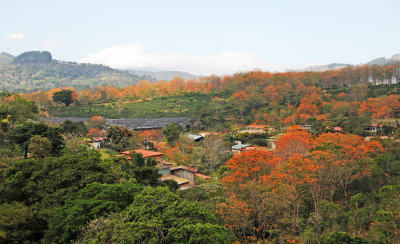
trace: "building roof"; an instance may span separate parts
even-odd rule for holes
[[[163,153],[159,152],[152,151],[148,150],[140,149],[136,149],[138,150],[134,150],[135,153],[142,154],[143,158],[156,157],[165,155]],[[124,152],[120,152],[124,155],[125,155],[129,156],[131,153],[131,151],[122,151]]]
[[[166,169],[171,167],[171,165],[165,164],[159,164],[155,166],[157,167],[157,169],[161,170],[162,169]]]
[[[105,119],[106,121],[106,127],[117,125],[118,126],[123,126],[127,128],[132,130],[139,129],[143,130],[150,129],[159,129],[169,124],[175,123],[180,125],[183,126],[187,124],[191,124],[192,121],[191,118],[185,117],[181,117],[177,118],[152,118],[130,119],[126,118],[122,119]]]
[[[168,174],[167,175],[163,175],[160,179],[161,181],[170,180],[175,180],[178,184],[179,185],[185,184],[186,183],[190,183],[190,180],[185,179],[174,175]]]
[[[199,141],[205,138],[203,137],[205,136],[200,135],[188,134],[188,138],[192,139],[194,141]]]
[[[146,129],[159,129],[169,124],[174,123],[181,125],[181,126],[192,123],[192,119],[188,117],[180,117],[176,118],[146,118],[134,119],[130,118],[116,119],[111,119],[105,118],[105,127],[114,126],[123,126],[130,130],[141,129],[145,130]],[[79,121],[86,122],[91,118],[69,117],[42,117],[38,120],[45,120],[49,121],[53,123],[61,123],[65,121],[65,120],[69,120],[73,122],[81,122]]]
[[[197,169],[183,165],[179,165],[181,166],[172,167],[171,170],[172,171],[181,169],[189,171],[195,173],[197,173],[198,169]]]
[[[196,172],[195,176],[203,179],[211,179],[211,177],[209,176],[197,173]]]
[[[185,184],[179,187],[181,188],[178,189],[182,190],[185,190],[193,188],[197,186],[198,185],[196,185],[192,183],[189,183]]]
[[[232,148],[232,149],[236,150],[240,150],[247,147],[248,147],[252,146],[248,144],[235,144],[237,145],[233,145]]]
[[[106,138],[108,137],[92,137],[93,140],[97,142],[104,140],[108,139]]]

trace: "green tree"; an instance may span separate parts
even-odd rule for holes
[[[115,150],[119,151],[130,150],[135,148],[136,146],[136,142],[133,136],[133,132],[124,127],[120,126],[112,126],[108,128],[106,133],[107,137],[110,142],[110,147]]]
[[[29,119],[36,119],[39,112],[38,106],[33,101],[29,101],[17,95],[13,95],[13,99],[0,99],[0,120],[6,119],[7,121],[16,123],[23,122]]]
[[[76,135],[80,136],[84,136],[87,134],[87,130],[85,124],[82,122],[73,122],[69,120],[65,120],[61,125],[63,134],[68,133],[76,134]]]
[[[32,137],[31,137],[29,141],[28,149],[31,154],[34,158],[43,158],[47,156],[50,156],[52,149],[51,141],[48,138],[42,137],[40,135],[36,135]]]
[[[138,154],[133,151],[130,155],[131,159],[127,160],[124,158],[120,158],[118,162],[122,170],[132,177],[136,179],[137,183],[148,186],[156,186],[160,184],[159,180],[161,176],[158,172],[158,169],[154,166],[158,164],[156,160],[149,158],[144,159],[141,154]]]
[[[351,236],[347,233],[342,231],[335,231],[335,232],[325,235],[322,237],[321,244],[367,244],[368,242],[367,240],[362,237],[358,236]]]
[[[31,137],[38,135],[48,138],[51,142],[52,147],[51,154],[55,156],[60,154],[61,150],[64,146],[64,142],[61,133],[61,129],[59,128],[48,126],[41,122],[40,123],[29,121],[15,127],[7,133],[6,138],[13,144],[19,145],[25,152],[25,156],[27,155],[29,142]]]
[[[100,218],[91,222],[86,229],[78,243],[98,242],[103,243],[115,242],[116,243],[229,243],[236,239],[231,231],[224,227],[217,224],[216,218],[209,212],[197,203],[183,200],[177,195],[169,191],[167,188],[161,187],[153,188],[147,187],[135,196],[133,203],[129,206],[120,214],[116,213],[106,218]]]
[[[44,226],[43,220],[38,219],[33,210],[21,203],[15,202],[10,203],[5,203],[0,206],[0,243],[24,243],[28,241],[35,242],[39,242],[42,237],[42,233]]]
[[[171,124],[169,124],[165,126],[162,128],[162,132],[166,137],[168,142],[171,146],[175,144],[175,142],[179,137],[180,134],[182,130],[182,127],[179,125],[175,123]]]
[[[50,243],[54,242],[61,243],[67,243],[74,239],[76,239],[82,228],[84,228],[90,220],[109,214],[112,212],[119,212],[123,210],[133,202],[135,197],[143,188],[143,187],[135,183],[127,182],[120,184],[103,184],[96,182],[88,185],[77,194],[77,196],[70,200],[63,206],[55,210],[50,216],[49,229],[46,233],[45,240]]]
[[[92,182],[113,183],[113,178],[110,167],[101,161],[101,155],[96,151],[88,150],[79,154],[65,154],[61,157],[50,157],[26,160],[20,160],[8,167],[1,176],[0,180],[3,189],[0,193],[0,199],[7,202],[14,201],[22,202],[29,206],[34,205],[37,209],[47,210],[64,204],[68,199],[72,197],[81,189]]]
[[[71,90],[60,90],[62,91],[55,92],[52,97],[54,102],[59,103],[63,103],[67,106],[68,106],[73,102],[73,98],[72,94],[75,92]]]

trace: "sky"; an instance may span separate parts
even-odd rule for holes
[[[100,0],[60,0],[54,1],[34,0],[1,0],[0,17],[0,52],[7,52],[16,56],[24,51],[39,50],[50,51],[56,60],[103,64],[120,69],[140,69],[153,68],[184,71],[199,75],[220,74],[228,74],[256,69],[268,71],[283,71],[287,69],[297,69],[319,64],[340,63],[361,64],[378,57],[389,57],[400,52],[400,0],[264,0],[205,0],[199,1],[177,0],[149,0],[145,1],[125,0],[104,1]]]

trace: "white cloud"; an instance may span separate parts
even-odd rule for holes
[[[42,45],[42,49],[45,50],[50,50],[63,46],[63,43],[57,40],[51,40],[47,42],[44,42]]]
[[[7,41],[20,40],[25,38],[26,36],[26,34],[24,33],[13,33],[9,35],[6,38]]]
[[[80,60],[80,62],[102,64],[115,68],[123,69],[134,68],[156,68],[168,70],[186,71],[195,74],[206,75],[213,74],[226,74],[256,69],[269,70],[271,71],[283,68],[275,64],[269,63],[261,59],[251,52],[226,51],[218,54],[208,55],[192,55],[177,53],[147,53],[143,45],[139,43],[132,43],[130,44],[113,46],[102,50],[96,53],[91,54]]]

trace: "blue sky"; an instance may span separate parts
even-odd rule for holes
[[[108,1],[93,0],[45,1],[38,0],[32,1],[4,0],[1,5],[0,24],[0,50],[15,55],[27,50],[49,50],[57,60],[102,63],[116,68],[147,67],[187,71],[198,74],[229,73],[257,68],[270,71],[304,67],[315,64],[325,64],[335,62],[359,64],[381,56],[389,57],[400,52],[400,0],[356,0],[316,1],[312,0],[258,1],[254,0],[240,1],[205,0],[199,1],[127,1],[118,0]]]

